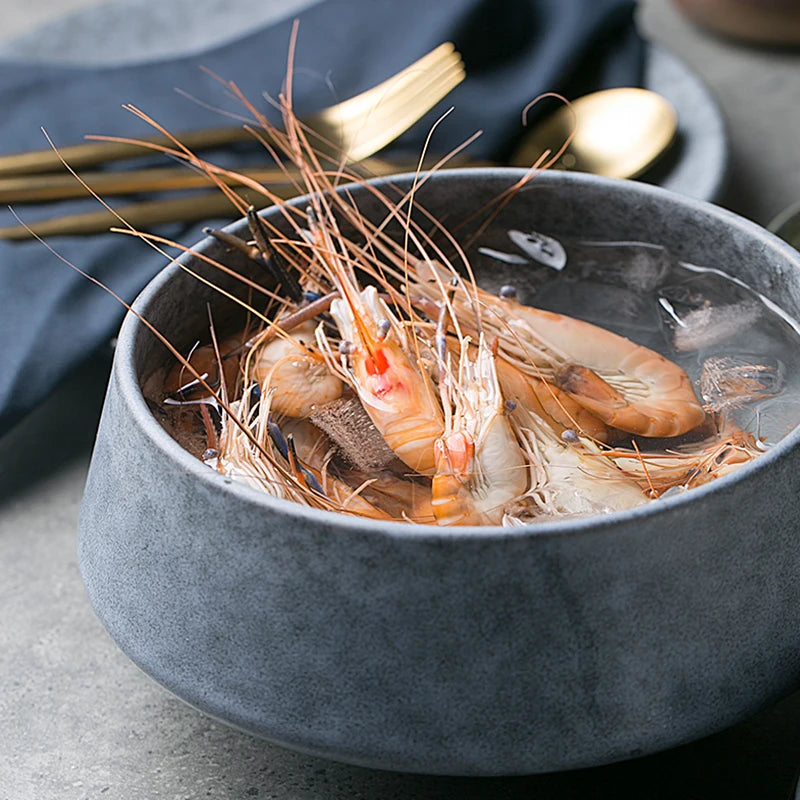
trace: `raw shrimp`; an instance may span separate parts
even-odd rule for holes
[[[194,373],[183,363],[174,364],[163,383],[168,403],[217,402],[215,397],[204,385],[202,381],[213,389],[217,395],[233,393],[239,371],[239,360],[235,354],[241,344],[241,338],[231,337],[221,341],[217,348],[213,343],[197,347],[189,354],[187,360]],[[222,364],[222,372],[225,388],[223,392],[220,385],[220,359]],[[195,373],[203,377],[203,381],[197,380]]]
[[[456,380],[446,379],[445,394],[452,392],[453,410],[448,414],[444,433],[435,443],[436,470],[432,483],[432,507],[439,525],[500,524],[506,507],[522,496],[527,487],[528,473],[524,457],[504,413],[505,405],[496,374],[493,354],[481,338],[474,361],[470,358],[468,338],[462,341]]]
[[[496,367],[501,389],[506,400],[528,408],[555,429],[558,434],[571,430],[600,442],[610,442],[614,437],[614,431],[596,416],[587,410],[555,385],[521,371],[502,358],[496,358]]]
[[[732,424],[727,424],[722,430],[705,440],[692,445],[685,445],[671,451],[654,453],[636,452],[625,449],[608,450],[607,456],[613,459],[620,469],[657,497],[670,490],[693,488],[730,473],[749,462],[762,453],[754,436]]]
[[[434,443],[442,434],[444,423],[437,397],[427,373],[418,367],[412,355],[406,332],[374,287],[370,286],[357,293],[352,290],[342,293],[347,297],[332,301],[330,312],[337,324],[342,340],[339,350],[341,362],[333,353],[323,329],[317,328],[320,350],[326,353],[329,366],[350,383],[358,395],[370,418],[393,452],[411,469],[422,474],[432,474],[435,468]]]
[[[391,471],[385,470],[372,476],[369,482],[365,484],[361,494],[365,499],[390,513],[393,518],[420,524],[436,524],[436,519],[432,504],[430,482],[423,483],[405,478]]]
[[[271,406],[275,413],[298,418],[308,417],[318,408],[339,398],[343,389],[342,380],[330,371],[325,360],[316,349],[315,325],[311,320],[297,327],[290,335],[280,332],[262,344],[256,343],[248,357],[249,374],[261,385],[262,392],[275,388]]]
[[[332,446],[324,432],[305,419],[287,420],[280,428],[280,435],[285,436],[290,464],[293,459],[306,470],[311,472],[315,484],[324,495],[337,506],[337,510],[374,519],[392,519],[389,514],[364,498],[359,490],[360,487],[353,488],[330,473],[328,467],[332,452]]]
[[[429,481],[418,482],[406,479],[389,470],[382,470],[367,476],[362,472],[339,465],[334,476],[329,468],[335,446],[321,429],[305,419],[288,419],[281,424],[282,434],[293,442],[296,454],[303,464],[315,474],[325,495],[341,504],[342,510],[374,518],[402,520],[417,523],[434,523],[435,519],[431,505]]]
[[[501,354],[521,369],[536,377],[551,381],[608,426],[647,437],[677,436],[703,423],[705,413],[684,370],[658,353],[598,326],[567,316],[523,305],[510,296],[498,297],[462,280],[452,300],[463,328],[470,334],[479,330],[497,337]],[[418,272],[423,281],[409,287],[429,298],[446,275],[448,281],[453,275],[438,264],[418,262]],[[434,271],[434,281],[424,280]]]
[[[241,399],[230,403],[222,416],[217,455],[210,459],[204,458],[206,463],[220,473],[277,497],[303,503],[305,493],[300,485],[288,479],[289,475],[277,450],[270,437],[267,425],[269,410],[267,396],[255,406],[252,392],[245,392]]]
[[[530,408],[518,406],[511,415],[516,434],[523,444],[531,471],[530,486],[523,501],[508,509],[504,522],[508,524],[520,524],[553,518],[610,512],[634,507],[647,502],[648,498],[637,483],[604,454],[603,450],[590,439],[573,434],[565,439],[558,434]]]
[[[327,474],[328,447],[325,442],[323,433],[304,420],[293,420],[291,429],[284,428],[287,436],[275,425],[270,416],[273,391],[263,394],[250,391],[244,393],[242,399],[229,405],[229,413],[223,416],[218,453],[212,465],[220,472],[277,497],[291,500],[316,507],[378,519],[390,519],[389,515],[365,500],[355,491],[341,481]],[[252,437],[245,434],[245,430],[251,431]]]

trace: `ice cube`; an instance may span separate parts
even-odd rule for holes
[[[536,306],[542,308],[582,319],[621,334],[631,336],[641,343],[643,335],[659,337],[659,323],[657,315],[653,311],[653,304],[647,297],[625,288],[587,281],[570,281],[562,280],[545,284],[540,289],[536,298]]]
[[[800,401],[797,397],[786,394],[767,401],[757,406],[753,412],[753,418],[741,425],[746,429],[751,430],[764,447],[770,447],[778,442],[795,428],[800,418]]]
[[[658,303],[667,337],[677,351],[692,351],[715,346],[732,338],[753,325],[763,315],[764,307],[753,294],[729,282],[720,280],[718,276],[708,275],[701,281],[695,280],[662,288],[658,293]]]
[[[779,360],[746,355],[713,356],[704,360],[701,371],[700,382],[700,390],[705,406],[712,411],[719,411],[737,407],[774,396],[780,393],[784,384],[784,366]]]
[[[602,283],[625,287],[635,292],[652,292],[665,282],[674,266],[678,263],[667,249],[658,245],[635,242],[581,242],[567,243],[567,252],[569,259],[569,268],[578,267],[582,278]]]

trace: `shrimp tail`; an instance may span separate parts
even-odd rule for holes
[[[555,376],[556,385],[570,396],[580,405],[608,426],[647,437],[671,437],[683,434],[703,423],[706,412],[694,398],[688,378],[684,379],[685,388],[680,397],[674,397],[669,401],[652,398],[644,402],[628,402],[625,397],[591,369],[581,365],[569,364],[556,371]]]
[[[557,371],[555,375],[556,385],[562,390],[573,396],[575,400],[588,409],[592,410],[596,407],[608,414],[608,409],[618,410],[626,407],[628,403],[622,394],[615,389],[592,370],[581,365],[569,364]]]
[[[469,499],[469,491],[466,485],[472,474],[474,458],[474,443],[471,437],[461,431],[443,437],[436,442],[434,448],[438,472],[433,476],[431,494],[432,499],[431,503],[436,520],[439,525],[447,525],[470,524],[473,520],[473,506]]]

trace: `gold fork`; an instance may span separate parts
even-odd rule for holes
[[[362,161],[388,144],[409,128],[463,80],[465,75],[461,58],[451,43],[445,43],[400,72],[373,88],[320,112],[304,122],[320,140],[322,150],[339,160]],[[0,190],[10,191],[2,202],[40,202],[85,194],[85,189],[70,175],[30,175],[64,167],[61,160],[52,150],[0,157],[0,176],[27,173],[24,177],[0,178]],[[187,222],[230,212],[230,201],[216,193],[131,204],[118,209],[119,214],[136,227],[179,221]],[[187,171],[182,178],[168,168],[133,171],[88,173],[82,176],[88,185],[107,194],[164,190],[196,185],[198,174]],[[40,221],[31,225],[0,228],[0,238],[25,239],[31,236],[83,234],[101,232],[119,221],[113,213],[103,210]],[[89,166],[142,155],[142,147],[128,142],[103,141],[71,146],[60,150],[61,155],[72,167]],[[187,132],[176,137],[191,149],[196,150],[254,138],[243,127]],[[274,170],[263,170],[256,175],[273,180],[278,176]],[[151,137],[146,141],[171,146],[171,142],[163,137]],[[258,205],[266,202],[262,196],[251,198]],[[387,166],[378,165],[374,171],[388,172]],[[294,192],[287,183],[284,192],[290,197]],[[205,178],[201,185],[210,185],[211,181]],[[71,182],[72,190],[65,188]]]
[[[306,118],[305,122],[339,159],[344,152],[351,161],[360,160],[380,150],[417,121],[464,78],[463,63],[453,44],[448,42],[439,46],[395,75],[372,88]],[[60,147],[58,155],[50,148],[0,157],[0,177],[22,176],[63,170],[62,157],[74,170],[150,154],[140,145],[125,141],[109,141],[105,140]],[[254,136],[242,126],[212,128],[183,132],[176,136],[188,149],[199,150],[222,146],[244,140],[252,141]],[[165,136],[144,137],[139,141],[172,147],[174,143]]]
[[[308,118],[304,123],[315,135],[319,148],[334,160],[362,161],[388,144],[405,131],[463,79],[464,72],[460,57],[451,44],[446,43],[379,85]],[[49,174],[49,170],[62,170],[64,160],[74,169],[140,156],[144,153],[142,146],[128,141],[103,141],[58,148],[61,158],[51,149],[0,157],[0,203],[44,202],[85,196],[86,189],[69,173]],[[183,168],[166,167],[121,171],[99,171],[83,173],[81,177],[93,189],[107,195],[115,195],[210,186],[207,176]],[[190,149],[200,150],[244,140],[254,141],[252,134],[242,126],[189,131],[175,137]],[[256,180],[285,183],[285,174],[278,168],[257,168],[243,171]],[[175,144],[163,136],[150,136],[140,141],[173,148]]]

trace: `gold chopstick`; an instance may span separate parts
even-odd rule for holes
[[[98,141],[66,146],[58,149],[58,154],[50,149],[0,156],[0,177],[5,177],[32,174],[39,174],[63,169],[63,160],[76,169],[94,166],[101,163],[152,155],[153,151],[140,145],[123,142]],[[242,127],[218,127],[184,132],[175,137],[191,150],[209,149],[245,140],[256,141],[253,135]],[[174,142],[162,134],[146,137],[142,137],[140,141],[175,148]]]
[[[132,226],[138,228],[165,223],[200,220],[209,216],[239,216],[228,199],[219,191],[194,193],[176,198],[132,203],[119,207],[116,212]],[[21,241],[33,236],[84,235],[106,232],[110,227],[122,225],[118,217],[104,209],[91,212],[72,214],[30,223],[29,228],[23,225],[0,228],[0,239]],[[389,161],[373,157],[358,164],[359,172],[369,176],[385,175],[415,169],[417,164]],[[262,170],[248,170],[249,176],[266,175],[271,179],[279,176],[281,180],[270,180],[269,190],[286,200],[298,194],[298,189],[280,169],[266,168]],[[245,186],[234,190],[249,203],[260,209],[269,205],[269,200],[261,193]],[[179,188],[176,184],[184,179],[198,179],[198,186],[209,186],[209,178],[201,173],[178,169],[174,171],[178,180],[167,188]],[[67,178],[76,189],[72,196],[85,196],[86,190],[72,175],[62,176],[48,176],[46,180],[58,179],[58,183]],[[166,170],[146,170],[137,172],[151,173],[174,172],[168,167]],[[118,173],[95,173],[99,176],[114,175]],[[109,194],[113,193],[106,187],[102,190]],[[98,185],[87,181],[93,189]],[[71,188],[65,183],[64,192]],[[231,184],[235,184],[235,178],[230,178]],[[356,165],[350,165],[349,170],[353,170]],[[20,194],[25,187],[18,187]]]
[[[378,101],[393,97],[404,112],[430,102],[428,108],[464,78],[463,62],[451,42],[445,42],[382,83],[321,111],[305,119],[312,130],[330,131],[331,125],[339,133],[354,132],[353,124],[359,120],[369,118]],[[0,156],[0,177],[36,174],[61,170],[64,160],[77,170],[102,163],[141,156],[153,151],[141,143],[176,148],[175,140],[160,133],[132,141],[96,141],[60,147],[57,153],[50,149]],[[239,141],[257,141],[257,137],[243,125],[209,128],[179,133],[174,137],[184,146],[194,151],[227,145]],[[341,135],[334,137],[336,155],[349,149],[342,147]],[[370,153],[380,150],[368,141],[365,146],[373,148]],[[406,120],[406,127],[411,125],[407,112],[402,118]],[[261,127],[253,120],[253,126]],[[399,134],[392,132],[392,138]]]
[[[0,178],[0,204],[46,202],[85,197],[87,193],[84,183],[92,190],[103,196],[108,196],[198,188],[210,188],[215,184],[208,175],[185,167],[167,167],[113,172],[87,172],[80,175],[81,183],[71,174],[46,174],[17,177]],[[241,185],[247,178],[269,185],[291,183],[290,179],[284,171],[276,168],[241,168],[232,175],[218,175],[219,179],[227,185]]]
[[[118,171],[97,171],[80,173],[80,181],[70,174],[47,174],[0,178],[0,204],[38,203],[85,197],[87,193],[84,183],[91,189],[102,196],[109,196],[211,187],[215,184],[209,176],[198,170],[185,167],[159,167],[154,168]],[[244,185],[250,179],[271,187],[291,184],[301,179],[295,167],[288,166],[284,169],[273,167],[235,167],[230,174],[216,172],[218,178],[228,186]],[[415,169],[416,162],[388,162],[376,157],[347,166],[348,173],[368,177]]]
[[[230,200],[217,191],[171,199],[129,204],[115,210],[132,227],[140,229],[152,225],[175,222],[192,222],[215,216],[226,216],[232,219],[242,216],[233,206]],[[0,239],[19,241],[29,239],[35,236],[84,235],[107,232],[111,227],[122,227],[124,223],[112,212],[104,210],[69,215],[33,222],[27,225],[0,228]],[[242,193],[245,201],[260,209],[269,204],[269,199],[261,195],[248,196]],[[291,191],[288,196],[293,196],[297,192]]]

